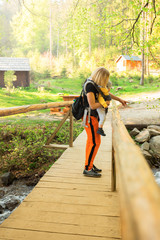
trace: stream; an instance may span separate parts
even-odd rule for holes
[[[154,169],[152,170],[155,178],[156,183],[160,186],[160,168],[156,169]]]
[[[24,180],[15,180],[10,186],[6,187],[0,187],[0,225],[12,212],[24,199],[32,190],[33,188],[33,186],[28,186],[26,185]]]

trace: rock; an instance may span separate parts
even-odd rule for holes
[[[141,132],[136,128],[134,128],[130,133],[131,136],[135,136],[139,134]]]
[[[160,126],[154,125],[150,125],[146,128],[149,129],[153,129],[160,132]]]
[[[4,211],[4,208],[0,205],[0,213],[1,215]]]
[[[123,88],[119,86],[119,87],[116,88],[116,90],[123,90]]]
[[[10,172],[6,172],[8,173],[4,173],[1,177],[2,182],[4,186],[8,186],[8,185],[12,184],[13,180],[14,182],[15,176]]]
[[[39,182],[39,178],[31,178],[27,180],[26,185],[29,186],[34,186]]]
[[[0,190],[0,199],[4,196],[5,192],[4,190]]]
[[[160,131],[158,131],[154,129],[148,129],[150,134],[150,137],[160,135]]]
[[[21,203],[20,200],[19,200],[15,198],[14,200],[14,198],[5,203],[5,209],[7,209],[11,211],[14,209]]]
[[[150,150],[152,150],[153,154],[154,157],[160,159],[160,136],[155,136],[151,138],[149,143],[150,147]]]
[[[142,154],[143,154],[150,167],[156,166],[155,165],[155,161],[154,163],[153,157],[148,151],[144,150],[142,150]]]
[[[153,158],[151,154],[147,151],[146,150],[142,150],[142,152],[144,156],[147,160],[151,160]]]
[[[142,130],[137,136],[136,134],[135,140],[140,143],[142,143],[149,140],[150,139],[150,135],[148,130],[146,129]]]
[[[149,143],[148,142],[144,142],[141,146],[141,149],[144,150],[148,151],[149,149]]]

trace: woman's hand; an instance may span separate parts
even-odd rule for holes
[[[129,102],[120,98],[116,96],[111,93],[110,94],[111,98],[115,100],[120,102],[124,107],[128,105],[126,104],[129,103]]]
[[[129,104],[129,102],[120,98],[119,102],[125,107],[125,105],[126,107],[128,102]]]

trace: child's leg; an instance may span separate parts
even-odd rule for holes
[[[98,108],[97,107],[97,111],[99,116],[99,128],[102,128],[105,121],[106,117],[105,109],[102,107]]]

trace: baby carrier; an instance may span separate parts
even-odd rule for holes
[[[88,83],[89,83],[93,84],[97,91],[101,94],[105,101],[110,101],[111,99],[110,95],[106,96],[104,94],[100,89],[97,84],[90,79],[88,79],[84,82],[83,87],[83,88],[80,95],[74,102],[72,105],[72,113],[76,120],[78,120],[82,118],[83,116],[83,121],[82,126],[86,127],[86,119],[88,114],[88,122],[90,123],[91,109],[88,105],[87,107],[86,104],[84,100],[84,95],[86,95],[87,94],[86,89]]]

